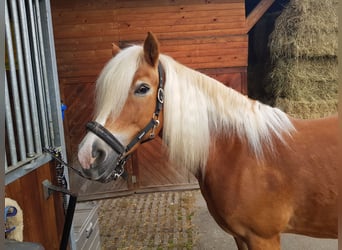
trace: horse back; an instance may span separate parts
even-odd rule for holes
[[[336,169],[338,164],[338,120],[337,115],[325,118],[312,120],[294,120],[292,121],[297,131],[293,135],[293,137],[288,140],[289,148],[289,154],[306,165],[305,162],[311,162],[315,166],[319,164],[324,166],[328,169]]]

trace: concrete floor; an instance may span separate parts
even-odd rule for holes
[[[215,222],[208,212],[206,204],[199,191],[196,195],[196,205],[195,214],[193,219],[193,223],[198,230],[198,237],[196,242],[195,249],[202,250],[233,250],[237,249],[233,237],[223,231]],[[338,250],[338,240],[332,239],[320,239],[297,235],[289,234],[283,234],[281,237],[281,242],[282,250]]]

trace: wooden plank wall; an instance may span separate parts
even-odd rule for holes
[[[128,43],[141,42],[145,37],[148,30],[155,33],[161,41],[162,51],[174,57],[181,62],[193,68],[218,68],[247,66],[247,36],[244,32],[245,26],[245,13],[243,1],[211,1],[210,5],[203,1],[181,1],[177,4],[173,1],[71,1],[52,1],[53,19],[59,70],[62,78],[68,77],[97,75],[105,62],[111,57],[109,51],[111,42]]]
[[[62,235],[64,223],[64,213],[62,197],[59,193],[54,193],[49,199],[45,200],[43,193],[42,182],[47,179],[48,180],[55,185],[57,185],[55,167],[54,163],[47,163],[6,186],[5,189],[5,197],[8,197],[17,201],[23,212],[24,224],[24,241],[36,242],[42,244],[45,249],[57,250],[60,246],[60,242]]]
[[[167,153],[162,145],[161,139],[157,136],[153,141],[141,145],[139,149],[137,154],[138,168],[133,169],[133,174],[139,177],[138,180],[137,187],[141,188],[156,187],[160,186],[167,185],[171,186],[176,184],[181,185],[190,184],[188,183],[196,184],[198,183],[195,178],[188,170],[170,163],[166,157]]]
[[[148,30],[154,32],[160,40],[162,52],[171,56],[185,65],[199,70],[218,79],[242,92],[246,91],[245,81],[247,61],[248,36],[245,32],[245,9],[243,0],[152,0],[148,1],[128,0],[92,0],[52,0],[51,2],[58,70],[63,100],[68,106],[66,122],[66,128],[68,152],[75,153],[80,139],[84,134],[84,124],[92,117],[94,83],[100,71],[111,56],[111,43],[115,42],[121,45],[126,45],[131,43],[142,42]]]

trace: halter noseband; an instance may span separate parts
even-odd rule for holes
[[[162,109],[164,100],[164,71],[162,66],[159,61],[158,66],[159,83],[158,86],[156,102],[156,107],[151,119],[149,123],[141,130],[137,134],[125,148],[118,139],[104,127],[100,124],[95,121],[88,122],[86,125],[86,128],[107,143],[118,155],[115,166],[108,176],[102,176],[97,180],[103,182],[108,182],[116,179],[121,176],[125,178],[128,175],[125,171],[124,166],[129,156],[124,154],[129,152],[137,143],[141,141],[144,136],[150,131],[151,131],[150,135],[148,139],[141,142],[142,143],[146,142],[155,138],[155,134],[154,132],[155,128],[159,126],[159,119],[158,121],[159,114]]]

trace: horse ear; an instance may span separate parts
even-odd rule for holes
[[[114,56],[112,57],[117,56],[115,55],[119,53],[121,49],[114,43],[112,43],[112,56]]]
[[[157,65],[159,56],[159,43],[157,39],[152,32],[148,32],[147,36],[144,42],[144,57],[147,62],[152,66],[154,67]]]

